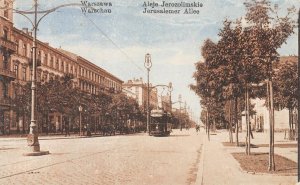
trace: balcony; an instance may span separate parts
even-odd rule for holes
[[[84,76],[79,75],[78,78],[79,79],[87,82],[95,85],[99,85],[100,84]]]
[[[0,67],[0,76],[4,76],[15,79],[16,78],[16,74],[13,72],[7,69],[1,69]]]
[[[9,50],[13,51],[14,53],[17,49],[17,44],[11,41],[6,39],[7,38],[1,37],[0,38],[0,46],[8,49]]]

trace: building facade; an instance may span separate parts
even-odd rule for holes
[[[12,107],[11,99],[15,98],[15,84],[17,83],[24,84],[30,81],[32,72],[31,68],[33,39],[32,34],[26,27],[21,30],[14,27],[13,22],[12,1],[0,1],[0,7],[10,7],[7,9],[0,9],[0,134],[4,134],[15,131],[21,127],[25,127],[26,132],[30,123],[29,118],[23,119],[19,119],[19,123],[16,122],[16,114],[13,112]],[[37,60],[40,65],[37,69],[36,77],[38,82],[45,82],[55,78],[64,76],[66,74],[72,74],[74,78],[73,80],[74,84],[72,85],[79,87],[82,91],[97,95],[100,91],[106,91],[110,93],[117,93],[122,91],[122,85],[123,81],[118,78],[107,71],[80,56],[64,50],[60,48],[58,49],[52,47],[47,43],[37,40]],[[53,113],[50,117],[50,121],[59,128],[62,124],[62,116],[58,113]]]
[[[146,110],[147,102],[147,83],[144,83],[142,78],[136,79],[134,78],[133,80],[129,80],[125,83],[123,83],[123,91],[126,95],[131,97],[135,99],[139,103],[137,104],[145,110]],[[149,85],[150,91],[149,101],[150,107],[157,108],[158,106],[157,88],[156,88],[151,84]]]

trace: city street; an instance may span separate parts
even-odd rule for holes
[[[60,137],[40,137],[41,150],[50,150],[50,155],[34,157],[26,157],[21,154],[25,151],[26,142],[26,138],[4,138],[0,139],[0,152],[1,156],[0,167],[0,184],[102,184],[100,185],[109,184],[160,184],[176,184],[180,185],[187,184],[192,184],[196,181],[202,146],[202,135],[197,135],[193,128],[189,131],[183,130],[184,131],[174,130],[170,137],[155,137],[149,136],[143,133],[132,135],[122,135],[107,137],[78,138],[73,136],[68,138]]]

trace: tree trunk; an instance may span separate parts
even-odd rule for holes
[[[19,116],[20,114],[18,109],[16,112],[16,117],[17,129],[17,133],[20,134],[20,129],[19,120]]]
[[[275,171],[274,151],[274,115],[273,98],[273,91],[271,77],[268,82],[269,86],[268,85],[269,99],[269,115],[270,131],[270,135],[269,152],[269,165],[268,170],[271,171]]]
[[[210,142],[210,122],[209,115],[209,111],[207,108],[207,131],[208,139]]]
[[[23,113],[22,118],[22,133],[25,134],[25,113]]]
[[[245,150],[246,148],[246,154],[249,155],[250,155],[250,146],[251,148],[250,139],[250,126],[249,111],[249,93],[248,88],[246,83],[245,101],[245,106],[246,122],[247,131],[246,138],[246,145]]]
[[[239,146],[239,126],[238,121],[239,123],[238,118],[238,99],[239,98],[235,97],[234,106],[235,107],[234,110],[235,110],[234,115],[235,124],[236,140],[236,146]]]
[[[232,102],[230,99],[229,104],[229,130],[228,128],[229,134],[229,142],[232,143],[233,143],[233,139],[232,128]]]
[[[48,119],[49,117],[48,113],[46,113],[46,133],[48,136],[49,132],[50,127]]]
[[[289,111],[289,129],[288,133],[289,135],[288,136],[289,140],[292,140],[292,118],[293,120],[292,116],[292,112],[290,108],[288,109]]]

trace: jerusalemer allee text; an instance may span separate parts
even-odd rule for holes
[[[143,13],[154,14],[199,14],[200,12],[199,8],[203,7],[203,3],[199,2],[182,2],[184,1],[178,2],[165,2],[167,1],[157,2],[153,1],[153,2],[148,1],[144,1],[143,5]]]

